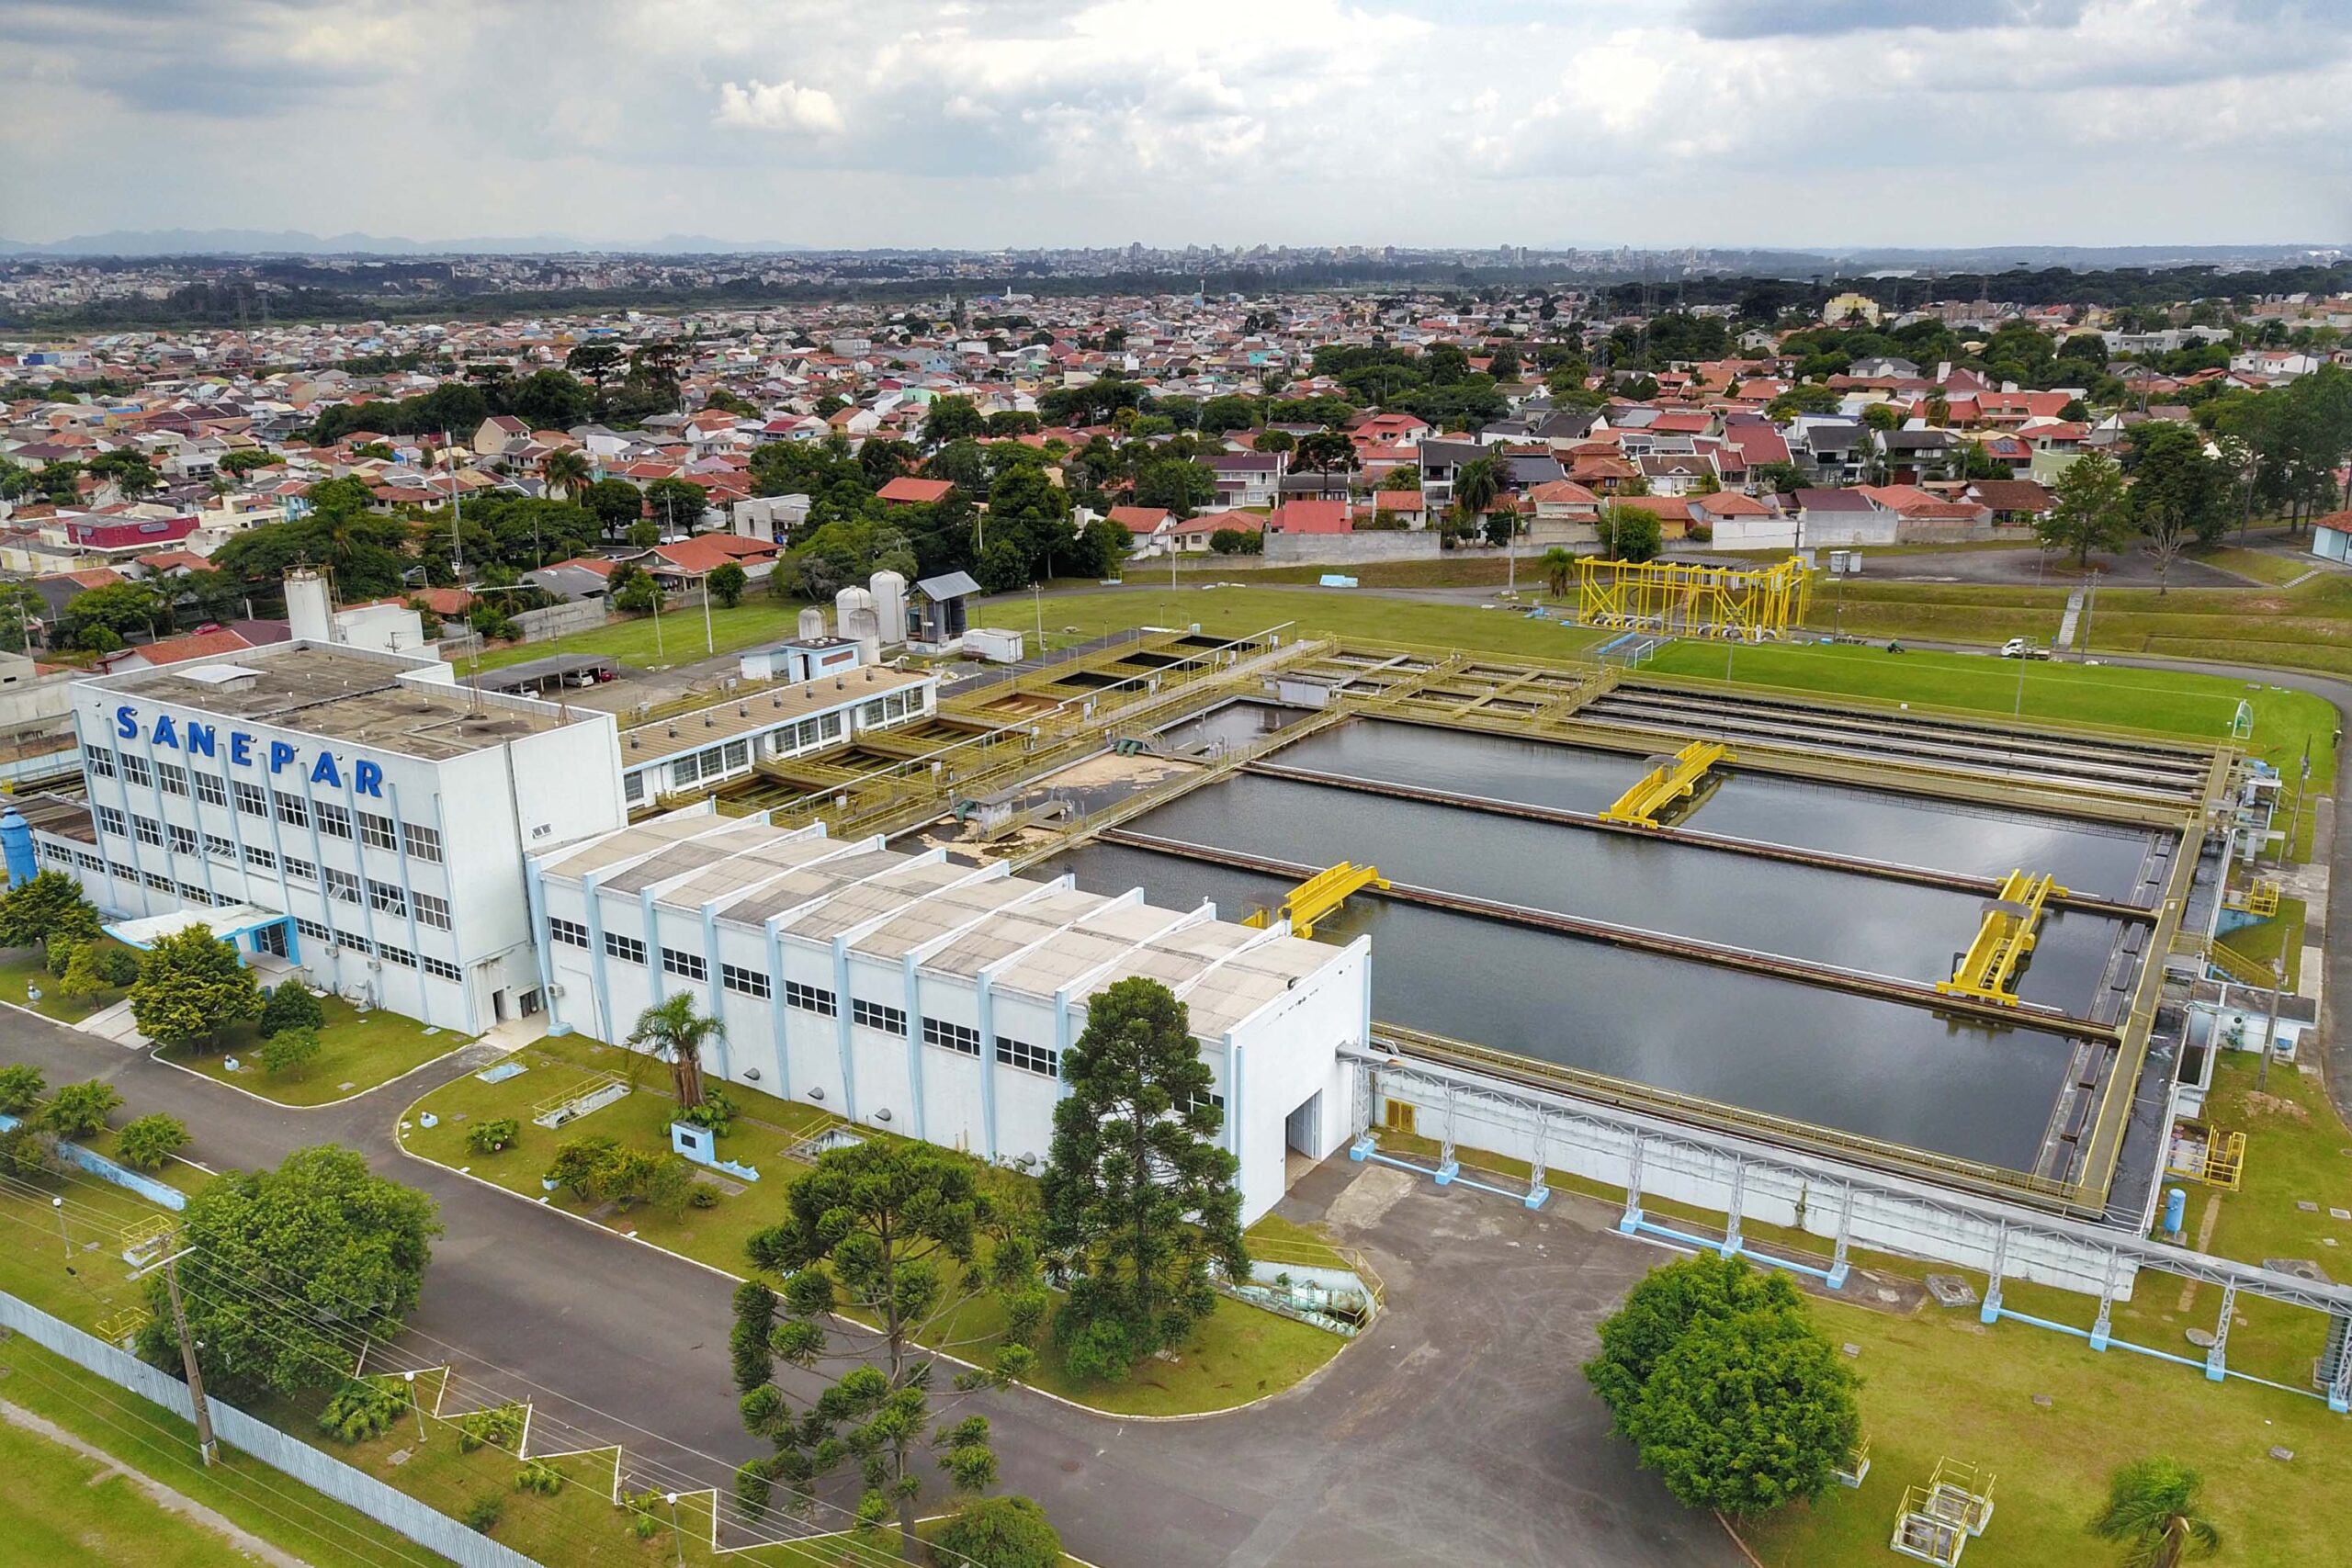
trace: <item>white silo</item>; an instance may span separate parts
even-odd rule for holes
[[[837,635],[859,642],[861,662],[871,665],[879,661],[879,629],[872,592],[864,588],[852,587],[840,590],[835,596]]]
[[[333,641],[333,615],[330,592],[326,580],[319,571],[307,567],[299,567],[285,573],[284,587],[290,633],[294,639],[324,645]]]
[[[888,647],[905,642],[908,633],[906,608],[907,580],[894,570],[884,570],[872,574],[869,584],[877,619],[880,642]]]
[[[827,636],[827,623],[823,608],[811,604],[800,611],[797,619],[797,636],[803,640],[820,639]]]

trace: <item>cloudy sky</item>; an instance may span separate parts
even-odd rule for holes
[[[2324,243],[2352,237],[2352,0],[0,0],[0,236],[34,242],[116,229],[240,227],[447,238],[558,232],[615,242],[682,233],[832,246],[1225,243],[1588,245]]]

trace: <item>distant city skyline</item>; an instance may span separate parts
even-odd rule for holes
[[[1003,0],[806,6],[757,0],[665,4],[350,0],[20,0],[0,11],[0,237],[34,244],[114,231],[231,229],[407,237],[424,244],[560,234],[623,247],[680,235],[819,249],[1387,244],[1408,247],[1779,248],[2329,244],[2352,230],[2352,40],[2337,5],[2261,0],[1500,0],[1464,11],[1429,0]]]

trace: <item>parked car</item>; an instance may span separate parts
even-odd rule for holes
[[[2052,657],[2050,650],[2036,645],[2028,638],[2018,637],[2009,639],[2001,648],[1999,656],[2007,659],[2048,660]]]

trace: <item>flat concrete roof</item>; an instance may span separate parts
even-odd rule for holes
[[[95,845],[96,838],[89,803],[53,795],[13,796],[5,803],[15,807],[33,830]]]
[[[426,761],[441,761],[492,748],[522,736],[551,732],[572,723],[602,721],[602,714],[565,714],[551,706],[481,702],[471,693],[450,684],[400,681],[400,675],[424,666],[336,648],[300,643],[239,650],[233,655],[101,678],[95,684],[119,694],[193,709],[228,720],[270,725]]]
[[[708,706],[622,729],[620,750],[624,768],[633,768],[776,727],[820,712],[878,698],[901,688],[919,686],[931,678],[925,673],[867,666],[808,682],[771,686],[756,693],[728,698]]]

